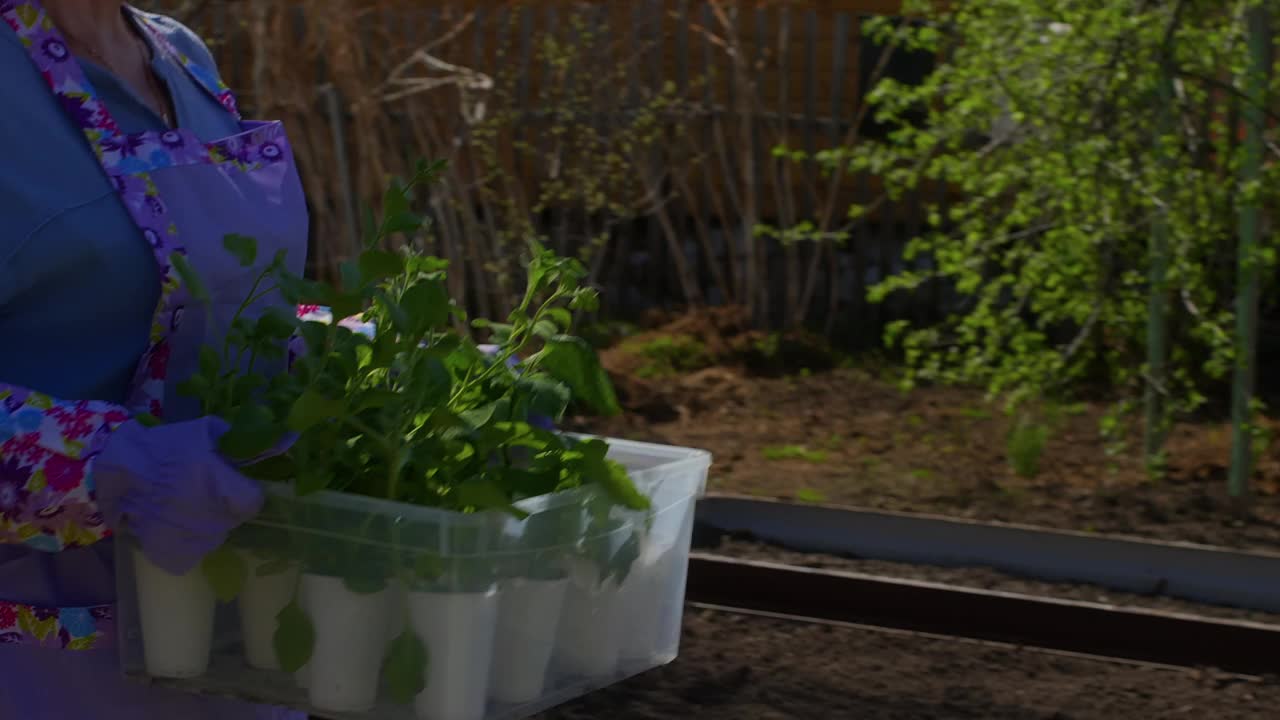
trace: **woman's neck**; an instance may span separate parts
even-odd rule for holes
[[[124,0],[44,0],[45,8],[56,26],[73,41],[87,45],[97,50],[119,46],[128,41],[131,32],[123,13]]]

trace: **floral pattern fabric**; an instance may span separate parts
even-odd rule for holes
[[[107,403],[56,400],[45,395],[5,386],[0,388],[0,542],[25,545],[41,551],[56,551],[92,544],[110,535],[94,498],[90,464],[111,431],[130,418],[124,408]]]
[[[186,129],[124,134],[70,52],[66,42],[38,0],[0,0],[0,17],[15,34],[66,113],[80,128],[143,237],[148,241],[161,273],[161,293],[150,331],[149,344],[138,364],[127,405],[57,399],[0,382],[0,542],[51,552],[92,544],[111,535],[95,502],[91,465],[112,431],[137,413],[163,417],[165,382],[171,350],[169,338],[182,322],[184,309],[177,299],[180,279],[170,259],[173,253],[186,254],[177,227],[150,174],[161,169],[208,163],[248,172],[286,159],[287,141],[280,123],[242,123],[242,133],[207,144]],[[0,602],[0,643],[19,642],[72,649],[101,648],[112,638],[110,608],[46,609]],[[214,72],[195,63],[174,48],[144,14],[134,12],[141,28],[150,36],[156,48],[185,69],[189,76],[239,121],[235,98]]]
[[[0,644],[25,644],[56,649],[79,650],[99,650],[113,647],[115,638],[114,621],[114,608],[108,605],[78,608],[64,608],[52,609],[14,603],[0,602]]]

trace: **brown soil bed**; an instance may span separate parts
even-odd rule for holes
[[[943,583],[963,587],[1050,597],[1205,616],[1280,625],[1280,615],[1253,610],[1207,605],[1161,596],[1151,596],[1112,591],[1095,585],[1057,583],[1025,579],[985,567],[942,567],[843,557],[829,554],[798,552],[753,540],[724,537],[713,547],[699,548],[705,551],[742,559],[772,562],[809,568],[853,572],[897,578]]]
[[[1258,720],[1275,717],[1280,691],[1277,683],[1248,681],[1203,671],[1172,671],[994,645],[867,630],[791,623],[777,620],[689,610],[680,660],[666,667],[538,716],[539,720],[668,720],[688,718],[703,720],[947,720],[965,718],[992,720],[1113,720],[1121,718],[1200,720]]]
[[[793,376],[775,376],[779,366],[761,358],[761,339],[721,312],[708,318],[680,318],[661,330],[636,337],[603,354],[628,412],[619,418],[574,421],[574,428],[621,437],[704,448],[715,454],[710,489],[769,497],[929,513],[1240,547],[1280,550],[1280,443],[1272,442],[1259,459],[1254,476],[1256,495],[1249,513],[1238,516],[1225,492],[1231,433],[1226,424],[1182,424],[1170,436],[1166,478],[1153,483],[1134,454],[1111,455],[1098,430],[1105,406],[1086,404],[1061,411],[1042,455],[1040,472],[1029,478],[1012,471],[1006,440],[1010,424],[1000,409],[986,404],[979,392],[955,388],[926,388],[903,394],[882,371],[846,368],[803,374],[806,364],[820,366],[819,351],[806,352],[802,337],[779,346]],[[683,338],[707,333],[706,353],[716,364],[700,370],[658,374],[636,350],[671,333]],[[1264,420],[1273,437],[1280,436],[1280,422]]]

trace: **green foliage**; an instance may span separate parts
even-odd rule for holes
[[[777,461],[794,460],[817,464],[826,462],[828,457],[826,452],[818,450],[811,450],[803,446],[795,445],[786,445],[782,446],[771,446],[763,448],[761,452],[764,458],[771,461]]]
[[[584,341],[568,334],[575,310],[594,310],[595,292],[583,285],[586,267],[531,242],[526,257],[528,281],[521,301],[501,324],[477,318],[471,325],[489,333],[499,349],[489,356],[452,322],[462,315],[447,293],[445,261],[410,251],[394,253],[381,249],[388,235],[422,225],[410,210],[413,189],[435,177],[440,166],[422,163],[409,183],[392,182],[384,199],[381,222],[370,221],[365,250],[343,267],[341,284],[316,283],[291,275],[278,257],[262,271],[221,348],[203,348],[199,372],[182,389],[200,398],[206,412],[227,418],[231,424],[220,448],[233,459],[248,460],[276,445],[287,431],[298,435],[289,452],[263,469],[272,476],[291,471],[301,494],[330,489],[462,511],[507,510],[523,498],[595,482],[622,506],[642,510],[648,504],[619,466],[605,461],[603,443],[573,441],[527,423],[532,412],[559,419],[572,398],[605,415],[619,412],[617,398],[594,350]],[[305,322],[277,312],[249,321],[242,314],[266,294],[279,291],[290,302],[353,309],[377,330],[373,338],[339,323]],[[290,373],[267,379],[254,371],[257,356],[283,357],[282,344],[296,333],[306,342]],[[256,244],[251,238],[228,236],[226,249],[248,266],[256,259]],[[513,448],[520,448],[523,465],[513,460]]]
[[[314,648],[315,638],[315,628],[306,612],[294,601],[285,606],[277,615],[277,627],[273,636],[273,644],[276,655],[284,672],[290,673],[298,671],[309,661]]]
[[[485,262],[485,270],[501,297],[509,296],[522,265],[519,251],[530,237],[549,244],[572,234],[582,240],[579,260],[592,260],[608,245],[615,226],[652,212],[666,212],[654,162],[688,130],[672,117],[693,115],[688,98],[671,81],[637,91],[636,77],[645,64],[638,60],[652,39],[636,35],[637,41],[622,54],[591,6],[567,6],[557,23],[540,34],[525,56],[516,43],[498,43],[496,65],[510,71],[500,73],[485,104],[485,115],[471,127],[468,137],[482,183],[455,182],[475,195],[458,212],[469,215],[476,203],[485,204],[485,223],[463,220],[464,235],[452,240],[465,244],[481,233],[493,235],[483,241],[497,250]],[[536,168],[539,182],[531,189],[511,172],[512,167]],[[520,36],[520,12],[512,12],[504,32],[513,38]],[[529,107],[540,108],[536,131],[529,127]],[[452,231],[443,226],[436,231],[442,234]]]
[[[796,492],[795,496],[798,501],[806,503],[818,504],[826,502],[826,497],[822,492],[807,488],[802,488]]]
[[[421,640],[413,632],[405,631],[395,638],[388,649],[384,662],[382,676],[386,683],[391,698],[396,702],[409,705],[425,687],[426,672],[429,659],[427,649]]]
[[[1017,475],[1026,478],[1034,478],[1039,474],[1043,455],[1050,438],[1050,428],[1045,424],[1024,419],[1016,423],[1009,434],[1007,441],[1007,454],[1011,465]]]
[[[605,415],[619,412],[618,400],[593,348],[569,333],[575,313],[595,309],[596,292],[583,284],[588,272],[580,261],[560,257],[532,241],[524,257],[528,280],[521,300],[501,323],[477,318],[470,325],[489,334],[497,350],[485,353],[464,329],[464,315],[448,294],[445,261],[410,250],[383,251],[388,234],[418,227],[423,222],[409,211],[413,189],[435,176],[439,167],[421,164],[409,183],[392,182],[383,202],[383,218],[370,220],[362,253],[343,265],[340,283],[313,282],[291,274],[278,256],[262,269],[231,324],[231,332],[220,346],[201,349],[199,370],[183,384],[182,391],[199,399],[205,412],[225,418],[231,426],[218,443],[228,458],[248,463],[245,474],[264,479],[292,482],[297,495],[333,490],[461,512],[502,511],[524,518],[515,505],[523,499],[588,485],[597,487],[606,507],[642,512],[650,506],[621,465],[606,458],[608,446],[601,440],[577,440],[529,423],[533,414],[558,421],[573,400]],[[345,586],[362,594],[382,590],[392,574],[413,574],[413,567],[391,568],[358,556],[360,548],[339,549],[352,557],[323,557],[323,562],[342,569]],[[227,548],[208,557],[204,572],[224,600],[235,596],[246,574],[240,557]],[[337,318],[344,309],[356,316],[349,322],[302,321],[291,313],[253,311],[272,292],[291,303],[329,306]],[[242,236],[227,236],[226,249],[248,268],[257,260],[257,242]],[[305,633],[294,617],[282,615],[280,631],[287,651],[298,655]],[[303,340],[289,372],[267,373],[260,360],[281,360],[292,338]],[[291,432],[293,442],[284,454],[254,463]],[[369,323],[376,332],[357,332],[359,323]],[[412,659],[410,650],[402,647],[401,660]],[[368,533],[368,525],[350,531]]]
[[[248,572],[245,562],[236,550],[225,545],[206,556],[202,562],[202,572],[211,584],[218,599],[223,602],[229,602],[237,597],[247,578]]]
[[[711,365],[712,358],[705,344],[696,338],[688,335],[664,335],[646,340],[634,339],[623,344],[622,349],[626,352],[643,358],[647,361],[636,371],[637,376],[645,378],[659,378],[701,369]]]
[[[886,338],[902,350],[910,370],[905,382],[972,383],[1017,403],[1066,394],[1083,382],[1102,382],[1127,401],[1155,382],[1170,416],[1195,410],[1232,366],[1233,263],[1236,212],[1246,194],[1262,193],[1264,206],[1280,200],[1280,164],[1270,163],[1263,182],[1244,187],[1238,182],[1237,127],[1228,124],[1242,102],[1227,80],[1246,63],[1241,16],[1232,6],[1212,2],[1134,3],[1123,0],[999,0],[943,3],[915,0],[905,10],[919,15],[921,23],[910,27],[879,18],[868,25],[879,40],[938,53],[938,69],[919,87],[883,80],[870,95],[878,119],[894,128],[888,140],[824,153],[826,163],[882,176],[892,197],[938,185],[950,188],[953,200],[925,208],[929,228],[908,247],[908,257],[928,256],[928,267],[899,273],[872,290],[874,301],[936,281],[954,289],[960,298],[954,314],[938,325],[896,324]],[[1168,360],[1163,379],[1152,377],[1146,364],[1150,250],[1147,240],[1157,226],[1167,233]],[[1162,105],[1159,80],[1166,71],[1176,80],[1172,106]],[[1267,246],[1257,261],[1274,268],[1275,248]],[[1170,110],[1175,120],[1164,130],[1153,120]],[[909,114],[921,111],[926,120],[913,124]]]

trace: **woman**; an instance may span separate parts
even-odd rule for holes
[[[222,248],[222,237],[233,232],[258,238],[260,265],[282,248],[293,273],[304,267],[308,223],[299,179],[281,125],[240,121],[234,99],[219,80],[207,50],[191,32],[173,20],[136,11],[119,0],[0,0],[0,204],[0,678],[0,718],[87,720],[299,718],[301,714],[145,687],[122,678],[114,645],[111,529],[126,523],[150,561],[173,573],[187,572],[262,505],[260,490],[217,455],[214,442],[223,427],[173,390],[195,368],[197,347],[220,336],[259,268],[241,268]],[[173,270],[173,254],[185,254],[211,292],[211,312],[195,307]],[[164,417],[164,425],[149,429],[133,418],[143,413]]]

